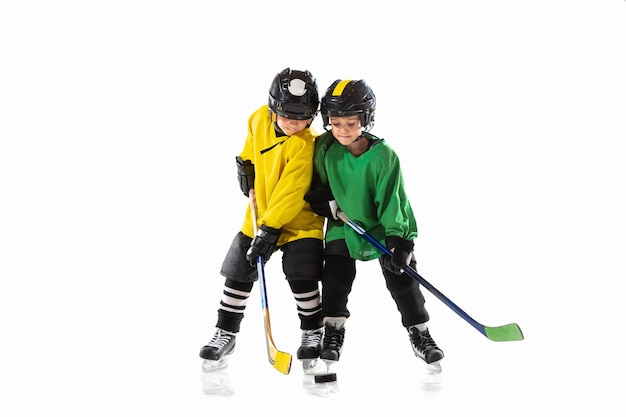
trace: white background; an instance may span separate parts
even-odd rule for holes
[[[207,416],[219,413],[310,416],[329,413],[398,412],[432,416],[467,415],[624,415],[620,381],[624,373],[621,294],[626,272],[623,261],[626,233],[624,188],[626,2],[620,0],[434,1],[375,1],[260,2],[128,1],[4,1],[0,8],[0,377],[1,415],[160,415]],[[488,327],[517,322],[527,338],[522,342],[496,343],[488,340],[427,292],[431,332],[446,354],[441,375],[429,374],[413,354],[375,262],[359,264],[337,385],[313,386],[295,362],[288,377],[277,372],[266,361],[259,296],[251,298],[230,368],[220,381],[202,375],[198,351],[213,332],[223,278],[218,274],[222,259],[248,204],[238,189],[233,161],[243,145],[248,115],[265,102],[272,77],[285,67],[310,70],[317,78],[321,95],[335,79],[367,79],[379,99],[374,132],[398,151],[420,230],[415,249],[420,273],[470,315]],[[266,268],[274,338],[279,348],[294,354],[300,341],[295,309],[276,256]],[[203,388],[218,384],[233,395],[205,395]]]

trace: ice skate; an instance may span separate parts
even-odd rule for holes
[[[428,329],[423,331],[419,331],[416,326],[411,326],[408,330],[412,348],[416,356],[425,361],[429,369],[433,371],[441,371],[440,360],[444,358],[444,353],[437,345],[429,333]]]
[[[342,324],[340,328],[336,324],[326,323],[324,330],[324,335],[320,357],[326,363],[328,367],[339,360],[342,350],[345,333],[345,329]]]
[[[310,330],[302,330],[302,336],[301,345],[297,351],[297,358],[301,361],[304,372],[308,374],[314,372],[317,365],[320,353],[323,333],[323,328]]]
[[[234,333],[225,331],[221,329],[217,328],[215,333],[209,343],[201,348],[200,353],[200,357],[204,359],[202,367],[203,371],[210,372],[226,368],[228,365],[228,361],[229,357],[234,351],[236,336]]]

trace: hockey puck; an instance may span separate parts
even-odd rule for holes
[[[315,378],[315,383],[320,383],[333,382],[337,380],[337,376],[336,373],[327,373],[325,374],[321,374],[315,375],[314,380]]]

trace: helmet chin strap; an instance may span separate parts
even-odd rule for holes
[[[363,138],[364,138],[364,136],[362,132],[352,143],[354,143],[358,141]]]
[[[287,136],[285,132],[279,127],[277,122],[275,120],[274,125],[274,126],[277,137],[286,136]]]

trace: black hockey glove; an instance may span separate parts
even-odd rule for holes
[[[338,207],[331,190],[328,186],[314,191],[311,191],[304,196],[305,201],[309,202],[312,209],[316,214],[331,219],[338,220],[337,213]]]
[[[276,245],[281,233],[280,229],[277,229],[262,225],[259,229],[255,237],[254,237],[246,254],[246,258],[252,266],[256,265],[256,260],[258,256],[263,256],[265,261],[268,261],[275,249]]]
[[[254,164],[252,164],[250,160],[244,160],[239,156],[237,156],[236,159],[238,179],[241,189],[243,193],[246,197],[249,197],[249,190],[254,187],[255,172],[254,171]]]
[[[391,256],[382,254],[381,261],[385,269],[389,270],[396,275],[402,274],[407,265],[410,263],[414,246],[413,242],[397,236],[387,236],[386,241],[387,246],[393,253]]]

